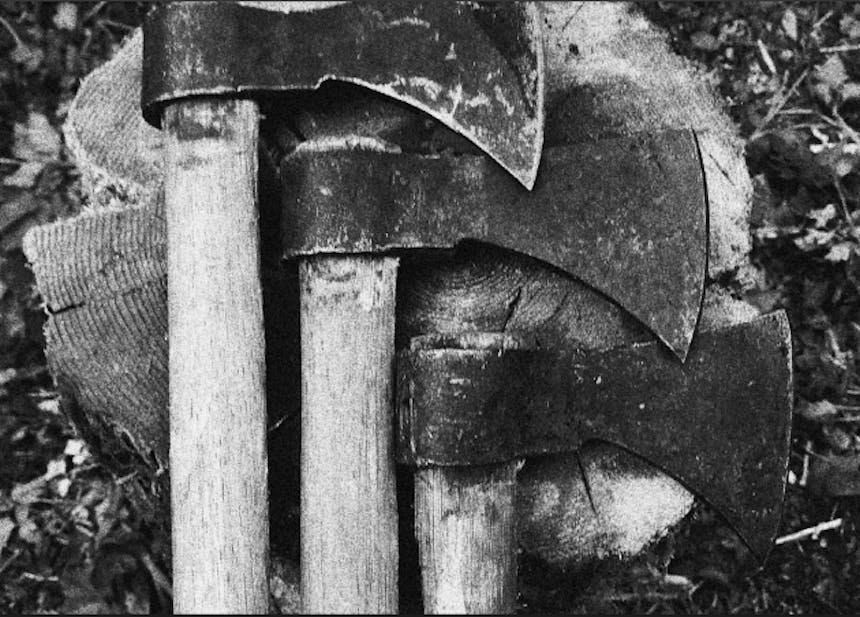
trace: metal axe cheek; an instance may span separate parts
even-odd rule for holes
[[[331,5],[317,11],[280,14],[230,3],[173,4],[155,8],[147,18],[144,37],[143,112],[148,121],[167,130],[165,201],[167,211],[172,515],[174,543],[174,601],[178,612],[263,612],[267,606],[265,575],[267,528],[263,337],[255,185],[258,100],[271,92],[313,89],[331,78],[359,84],[422,109],[475,143],[528,187],[532,184],[541,152],[543,77],[537,14],[531,5],[470,6],[456,3]],[[392,381],[396,259],[384,256],[319,256],[301,263],[303,448],[302,473],[302,609],[309,612],[345,611],[395,612],[397,605],[397,536],[392,447]]]

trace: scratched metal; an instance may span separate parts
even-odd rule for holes
[[[760,558],[765,558],[779,524],[788,462],[791,419],[791,340],[787,317],[780,311],[741,325],[698,334],[685,365],[681,365],[656,342],[601,351],[563,352],[541,350],[409,349],[398,353],[397,400],[397,455],[400,463],[424,466],[473,465],[500,462],[533,455],[575,451],[587,440],[598,439],[624,447],[656,465],[719,510]]]
[[[172,3],[156,6],[145,19],[142,100],[144,118],[159,127],[163,105],[181,98],[204,95],[257,95],[274,92],[317,89],[326,79],[355,83],[420,109],[473,142],[528,188],[532,187],[541,156],[544,116],[544,73],[540,15],[534,3],[462,3],[446,1],[419,3],[387,0],[364,3],[348,3],[317,10],[283,13],[226,2]]]
[[[437,157],[364,151],[297,152],[281,162],[281,177],[285,186],[281,236],[286,257],[322,253],[352,253],[396,249],[449,247],[464,239],[479,240],[529,255],[559,268],[608,296],[641,321],[683,361],[696,328],[705,286],[707,251],[707,206],[700,158],[693,133],[686,131],[664,131],[634,138],[622,137],[546,149],[534,189],[529,193],[484,156],[457,155]]]

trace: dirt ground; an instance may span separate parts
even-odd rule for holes
[[[648,3],[642,9],[666,30],[674,50],[699,64],[702,78],[713,83],[747,143],[746,158],[755,187],[752,221],[754,271],[745,273],[746,286],[733,290],[764,310],[786,308],[793,328],[796,407],[785,509],[777,544],[763,567],[758,567],[738,538],[716,513],[701,504],[668,536],[630,563],[604,562],[583,574],[555,571],[524,556],[520,565],[522,610],[617,613],[860,613],[860,437],[860,380],[857,373],[860,332],[860,5],[832,2]],[[29,227],[77,212],[85,203],[76,171],[62,141],[60,127],[82,77],[111,56],[145,11],[143,3],[82,2],[39,3],[2,1],[0,5],[0,613],[162,613],[170,608],[170,587],[151,532],[123,491],[124,481],[94,457],[63,414],[43,357],[43,310],[21,250],[21,238]]]

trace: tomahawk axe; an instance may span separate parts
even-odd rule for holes
[[[704,290],[707,256],[707,207],[696,137],[685,130],[543,149],[543,72],[539,14],[527,4],[339,4],[308,12],[279,13],[231,3],[160,6],[148,16],[145,33],[143,104],[145,118],[169,131],[167,183],[171,452],[175,598],[177,611],[265,611],[265,423],[258,241],[255,205],[258,106],[278,106],[277,92],[316,89],[329,79],[351,82],[420,110],[469,140],[483,154],[431,155],[344,147],[299,149],[280,166],[285,188],[282,239],[286,259],[300,259],[302,360],[302,597],[305,612],[397,610],[397,536],[393,461],[416,466],[416,522],[425,570],[425,609],[446,610],[446,593],[473,594],[470,612],[513,610],[516,568],[513,516],[517,462],[525,457],[574,450],[587,439],[605,439],[641,455],[720,508],[757,552],[766,552],[778,515],[788,445],[790,364],[785,319],[768,316],[744,328],[695,335]],[[594,351],[560,349],[511,332],[414,340],[397,360],[397,412],[394,432],[394,304],[398,254],[408,249],[448,248],[465,239],[497,245],[545,262],[597,290],[637,318],[655,338],[651,344]],[[436,577],[463,527],[481,527],[458,575]],[[751,421],[756,435],[724,461],[718,451]],[[702,450],[700,434],[680,439],[679,420],[707,431],[713,441]],[[738,415],[752,406],[766,410],[748,421]],[[743,357],[735,364],[725,362],[737,349]],[[757,380],[737,381],[756,369]]]

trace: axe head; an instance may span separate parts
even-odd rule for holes
[[[484,156],[434,157],[352,150],[298,152],[282,161],[281,178],[286,186],[282,235],[286,257],[323,253],[350,253],[384,249],[449,247],[464,239],[478,240],[526,254],[557,267],[608,296],[638,319],[683,362],[693,338],[703,298],[707,268],[707,204],[702,164],[694,134],[688,131],[660,131],[651,135],[545,148],[540,172],[533,190],[528,192]]]
[[[532,456],[575,452],[588,440],[599,440],[621,446],[654,464],[720,511],[757,556],[764,560],[779,524],[788,461],[791,420],[791,340],[787,318],[780,311],[743,324],[698,334],[685,365],[678,364],[658,343],[643,343],[603,350],[474,350],[452,336],[428,352],[414,344],[398,357],[398,454],[400,462],[421,466],[454,466],[488,464]]]
[[[149,123],[160,126],[162,108],[166,103],[187,97],[207,95],[259,96],[266,93],[316,89],[325,81],[336,80],[355,83],[420,109],[474,143],[530,190],[534,183],[543,143],[544,60],[538,8],[532,3],[406,2],[389,0],[364,4],[322,2],[316,10],[278,10],[283,3],[272,3],[272,9],[229,2],[171,3],[155,7],[148,15],[144,27],[143,114]]]

